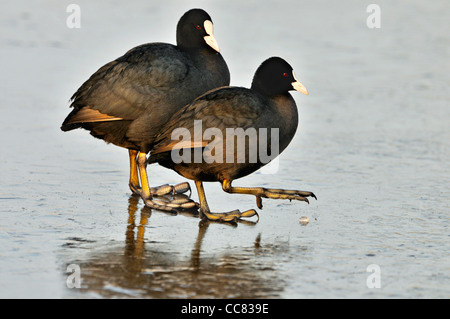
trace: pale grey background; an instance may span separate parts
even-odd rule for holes
[[[449,178],[450,174],[449,1],[376,1],[381,7],[381,29],[368,29],[366,6],[374,1],[130,1],[76,1],[81,7],[81,29],[66,28],[66,6],[74,1],[6,1],[0,4],[0,145],[0,297],[29,298],[153,297],[184,298],[210,297],[339,298],[450,298]],[[92,138],[86,131],[61,132],[58,128],[69,111],[68,98],[96,69],[137,45],[148,42],[175,42],[175,26],[180,16],[191,7],[203,7],[214,19],[216,36],[232,75],[232,85],[249,86],[255,69],[266,58],[277,54],[291,63],[300,81],[309,89],[309,97],[293,92],[301,115],[298,134],[280,159],[280,170],[274,176],[257,173],[235,182],[235,185],[280,187],[313,191],[319,198],[310,203],[265,200],[259,224],[231,226],[214,224],[199,229],[199,219],[143,210],[141,201],[135,214],[128,215],[128,152]],[[217,183],[205,185],[210,206],[215,211],[256,208],[254,197],[225,194]],[[150,184],[179,183],[184,178],[159,166],[150,167]],[[81,265],[82,289],[67,289],[65,267],[73,263]],[[381,289],[368,289],[366,267],[376,263],[381,269]],[[302,227],[298,220],[306,215],[311,222]]]

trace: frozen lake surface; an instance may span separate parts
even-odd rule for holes
[[[449,1],[377,1],[381,8],[381,29],[369,29],[366,24],[368,1],[283,1],[189,1],[135,1],[131,2],[77,1],[81,8],[81,29],[68,29],[66,7],[74,1],[50,1],[0,3],[0,140],[0,297],[5,298],[424,298],[450,298],[450,89]],[[231,84],[248,87],[258,65],[271,55],[286,58],[310,93],[309,97],[293,92],[300,114],[299,132],[281,157],[277,174],[256,173],[233,183],[240,186],[262,186],[313,191],[319,199],[310,203],[265,199],[258,223],[239,223],[237,227],[223,224],[201,224],[197,217],[181,214],[176,216],[144,207],[128,190],[128,152],[93,138],[84,130],[62,133],[59,128],[69,109],[68,98],[96,69],[137,45],[149,42],[175,42],[175,26],[180,16],[191,7],[203,7],[213,18],[216,36],[231,72]],[[205,184],[209,204],[214,211],[257,208],[253,196],[225,194],[219,184]],[[179,183],[185,179],[159,166],[149,167],[150,184]],[[80,266],[81,288],[67,288],[68,265]],[[378,275],[380,288],[368,288],[369,276]],[[298,221],[304,215],[311,221],[305,226]]]

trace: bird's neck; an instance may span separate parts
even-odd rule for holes
[[[274,95],[268,98],[271,101],[272,107],[276,113],[276,115],[279,119],[280,123],[282,123],[279,128],[280,130],[279,134],[280,140],[280,152],[285,149],[290,142],[293,138],[296,132],[298,125],[298,112],[296,104],[293,98],[289,92],[284,94]]]
[[[228,68],[225,61],[221,55],[221,54],[213,50],[209,47],[204,48],[188,51],[191,56],[194,63],[198,70],[207,70],[205,78],[201,80],[207,81],[209,89],[215,88],[219,86],[224,86],[229,85],[230,80],[230,76]],[[220,79],[219,83],[217,79]]]

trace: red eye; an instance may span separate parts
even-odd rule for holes
[[[288,77],[288,73],[283,73],[284,78],[285,77]]]
[[[196,28],[197,30],[201,30],[201,26],[200,25],[196,25]]]

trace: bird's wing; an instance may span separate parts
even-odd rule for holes
[[[103,66],[84,83],[71,98],[72,104],[76,111],[87,108],[98,111],[89,113],[90,117],[86,117],[87,113],[82,114],[78,117],[75,111],[70,121],[89,120],[96,121],[118,119],[132,120],[143,114],[146,110],[169,94],[188,75],[190,65],[185,61],[184,56],[175,46],[169,44],[153,43],[133,48],[121,57]]]
[[[218,138],[214,133],[217,128],[224,136],[227,128],[233,129],[238,128],[246,129],[255,125],[264,111],[258,98],[251,90],[243,88],[231,87],[224,87],[207,92],[176,113],[166,125],[164,129],[157,137],[153,148],[150,154],[155,154],[173,150],[174,149],[203,147],[207,145],[210,141],[202,139],[206,129],[213,129],[209,132],[214,135],[216,139]],[[191,138],[190,142],[186,140],[180,142],[179,136],[188,132]]]

